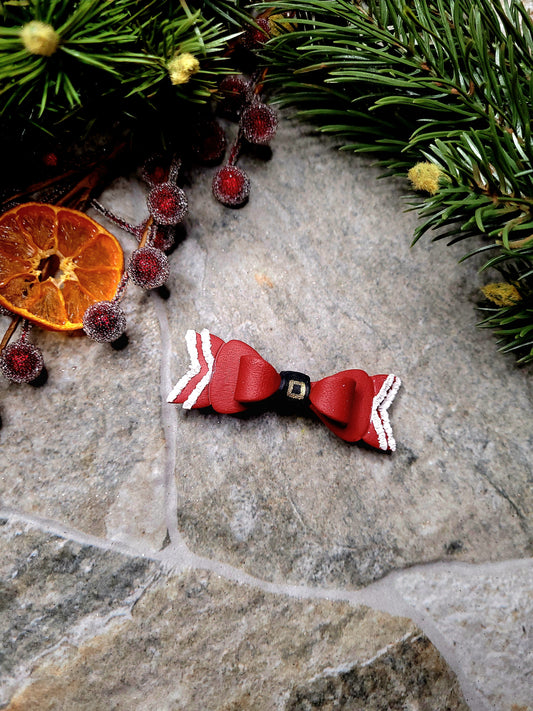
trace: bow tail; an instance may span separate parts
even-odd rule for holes
[[[369,429],[362,439],[368,444],[384,451],[395,451],[396,445],[391,426],[388,410],[398,391],[401,385],[401,379],[393,374],[373,376],[374,394],[372,405]]]
[[[223,344],[223,340],[212,334],[205,328],[201,333],[189,329],[186,334],[186,343],[191,362],[188,371],[176,384],[168,396],[167,402],[182,404],[184,409],[208,407],[210,403],[208,387],[213,373],[214,363],[216,354]]]

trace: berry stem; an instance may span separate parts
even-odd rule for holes
[[[143,230],[139,244],[139,249],[145,246],[150,238],[154,221],[152,217],[149,217],[147,221],[143,225]]]
[[[263,70],[259,70],[254,73],[251,79],[250,84],[251,91],[252,97],[247,99],[250,102],[261,93],[264,87],[264,81],[268,73],[268,68],[264,68]]]
[[[125,271],[122,276],[116,291],[114,298],[112,299],[112,303],[118,304],[124,297],[127,286],[129,279],[129,275],[127,271]]]
[[[26,341],[28,334],[31,329],[32,325],[31,322],[26,319],[24,319],[22,325],[21,334],[19,340],[22,342]]]
[[[85,210],[90,203],[92,194],[100,185],[109,172],[110,165],[121,153],[127,145],[123,142],[116,147],[110,154],[96,164],[94,168],[86,175],[69,191],[54,204],[80,210]]]
[[[242,131],[240,127],[238,133],[238,134],[236,139],[232,147],[228,160],[228,165],[233,166],[235,165],[239,157],[240,152],[242,145]]]
[[[7,329],[0,343],[0,352],[7,346],[21,319],[21,316],[13,316],[11,323]]]
[[[23,190],[3,200],[0,205],[3,206],[15,201],[28,198],[33,194],[37,194],[50,187],[64,182],[73,177],[83,175],[76,185],[54,204],[66,206],[67,200],[71,200],[81,191],[77,201],[67,206],[77,209],[85,209],[89,203],[91,194],[100,186],[109,169],[108,164],[114,161],[125,148],[127,144],[123,143],[118,146],[107,156],[102,160],[92,162],[82,168],[75,168],[58,175],[37,183],[31,184]]]
[[[171,163],[169,170],[168,178],[168,182],[172,182],[173,183],[177,181],[178,174],[181,167],[181,159],[174,156]]]
[[[102,204],[99,201],[92,199],[91,206],[121,229],[133,235],[139,240],[140,238],[143,226],[138,226],[132,225],[122,218],[116,215]]]
[[[59,175],[50,178],[41,182],[32,184],[22,191],[11,196],[2,201],[2,206],[15,201],[26,198],[32,194],[37,193],[45,189],[72,177],[80,174],[81,170],[79,169],[71,169]],[[91,163],[89,167],[91,168],[97,163]]]

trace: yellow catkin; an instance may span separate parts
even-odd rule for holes
[[[269,29],[271,36],[277,36],[285,33],[294,31],[296,29],[295,25],[290,23],[290,21],[287,17],[282,14],[273,14],[268,17]]]
[[[481,288],[481,290],[485,297],[498,306],[503,307],[511,306],[520,301],[522,297],[514,285],[504,282],[497,283],[491,283]]]
[[[200,63],[193,54],[187,52],[177,55],[167,63],[167,67],[172,85],[180,85],[188,82],[191,76],[199,71],[200,67]]]
[[[33,20],[23,26],[20,33],[21,40],[27,51],[34,55],[49,56],[53,55],[59,46],[60,38],[57,32],[51,25],[37,20]]]
[[[442,175],[441,169],[436,165],[430,162],[419,162],[412,167],[408,172],[408,178],[416,190],[425,191],[432,195],[436,194],[439,189],[439,179]]]

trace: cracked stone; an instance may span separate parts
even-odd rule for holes
[[[0,475],[0,504],[67,523],[92,535],[105,536],[131,544],[159,548],[165,536],[164,509],[164,440],[160,419],[160,396],[158,382],[160,340],[152,297],[132,285],[123,304],[127,319],[128,346],[118,353],[107,344],[97,344],[78,334],[72,336],[33,329],[31,339],[42,349],[49,374],[48,383],[40,388],[18,387],[0,379],[3,427],[0,433],[2,452],[2,471]],[[135,183],[119,181],[104,201],[134,221],[142,219],[132,214],[128,202],[135,191]],[[133,238],[121,236],[126,252],[134,248]]]
[[[533,550],[533,490],[528,482],[532,466],[533,426],[525,414],[531,411],[531,383],[527,369],[515,369],[512,359],[496,355],[494,337],[487,331],[477,330],[471,295],[479,281],[475,259],[458,266],[465,244],[450,247],[425,240],[410,248],[416,217],[404,214],[400,182],[374,180],[379,173],[361,158],[333,152],[329,141],[305,135],[301,128],[282,122],[268,165],[245,157],[242,163],[253,179],[250,203],[243,211],[231,212],[207,199],[210,174],[195,175],[188,236],[175,253],[172,291],[181,306],[170,314],[173,384],[188,369],[185,330],[206,328],[226,340],[237,338],[250,344],[278,369],[302,370],[315,379],[352,366],[373,373],[398,373],[404,383],[390,413],[399,449],[391,457],[342,443],[313,418],[276,415],[233,417],[178,410],[178,524],[194,552],[224,560],[270,580],[360,587],[399,567],[437,560],[484,561],[529,556]]]
[[[533,670],[532,636],[533,606],[533,565],[524,565],[524,561],[510,561],[484,571],[470,570],[411,571],[400,575],[394,584],[408,603],[417,609],[421,609],[433,619],[439,631],[456,650],[461,668],[490,709],[512,709],[524,711],[531,711]]]
[[[5,711],[53,711],[70,708],[133,710],[151,708],[164,710],[217,711],[329,709],[333,698],[338,708],[380,711],[409,708],[468,711],[455,677],[433,646],[409,620],[339,602],[299,600],[267,593],[196,570],[177,576],[153,575],[155,565],[54,540],[15,527],[10,534],[19,536],[9,567],[20,566],[21,578],[4,617],[9,629],[21,615],[27,630],[29,617],[41,614],[66,600],[60,633],[45,635],[45,626],[36,626],[34,645],[25,647],[25,660],[31,668],[25,678],[14,678]],[[76,634],[83,620],[108,600],[108,609],[99,611],[101,623]],[[24,568],[30,549],[39,551],[32,560],[34,582],[31,586]],[[68,575],[57,554],[60,545],[69,549]],[[108,590],[99,602],[93,602],[92,589]],[[46,603],[37,599],[46,573]],[[143,580],[145,586],[133,605],[131,595]],[[110,615],[129,601],[128,615]],[[85,570],[89,562],[93,565],[90,577]]]
[[[224,339],[239,338],[249,343],[279,369],[303,370],[316,379],[346,368],[362,368],[371,373],[397,372],[404,384],[391,410],[398,451],[390,456],[343,443],[313,418],[273,414],[242,418],[184,411],[160,402],[161,341],[154,298],[132,289],[124,303],[129,320],[130,346],[121,352],[76,338],[34,330],[33,337],[45,353],[51,379],[43,389],[2,384],[2,501],[13,508],[66,522],[89,533],[159,550],[166,536],[164,491],[165,455],[161,410],[176,422],[176,482],[179,500],[167,502],[191,548],[271,580],[358,587],[379,578],[392,569],[442,559],[480,562],[532,555],[533,492],[529,480],[532,464],[531,382],[527,369],[515,369],[512,359],[496,353],[494,335],[477,328],[471,296],[479,281],[476,260],[457,265],[465,244],[450,247],[425,240],[409,248],[417,217],[403,213],[402,183],[376,180],[378,172],[360,157],[336,153],[328,140],[307,135],[306,129],[282,120],[269,163],[246,155],[241,160],[253,183],[249,205],[231,212],[211,198],[212,169],[191,174],[187,235],[171,256],[170,297],[163,303],[168,319],[170,348],[164,353],[173,385],[189,366],[183,337],[188,328],[207,328]],[[132,221],[140,222],[146,208],[142,187],[134,180],[120,179],[101,200]]]
[[[0,708],[5,704],[40,658],[54,649],[64,650],[82,644],[105,629],[109,621],[129,615],[130,609],[150,579],[158,572],[158,566],[142,558],[130,558],[37,531],[26,525],[15,522],[4,521],[0,528]]]

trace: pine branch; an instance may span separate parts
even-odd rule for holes
[[[110,96],[126,102],[131,97],[156,103],[160,90],[165,98],[173,80],[175,94],[182,101],[205,102],[215,90],[218,78],[230,68],[224,53],[234,34],[212,14],[204,16],[200,10],[190,9],[185,1],[169,0],[164,5],[154,0],[59,0],[50,3],[42,0],[29,0],[25,3],[0,2],[0,119],[14,112],[25,120],[34,120],[49,128],[55,123],[56,118],[89,105],[98,98]],[[198,63],[198,69],[183,75],[183,82],[172,78],[168,63],[179,54],[191,54]]]

